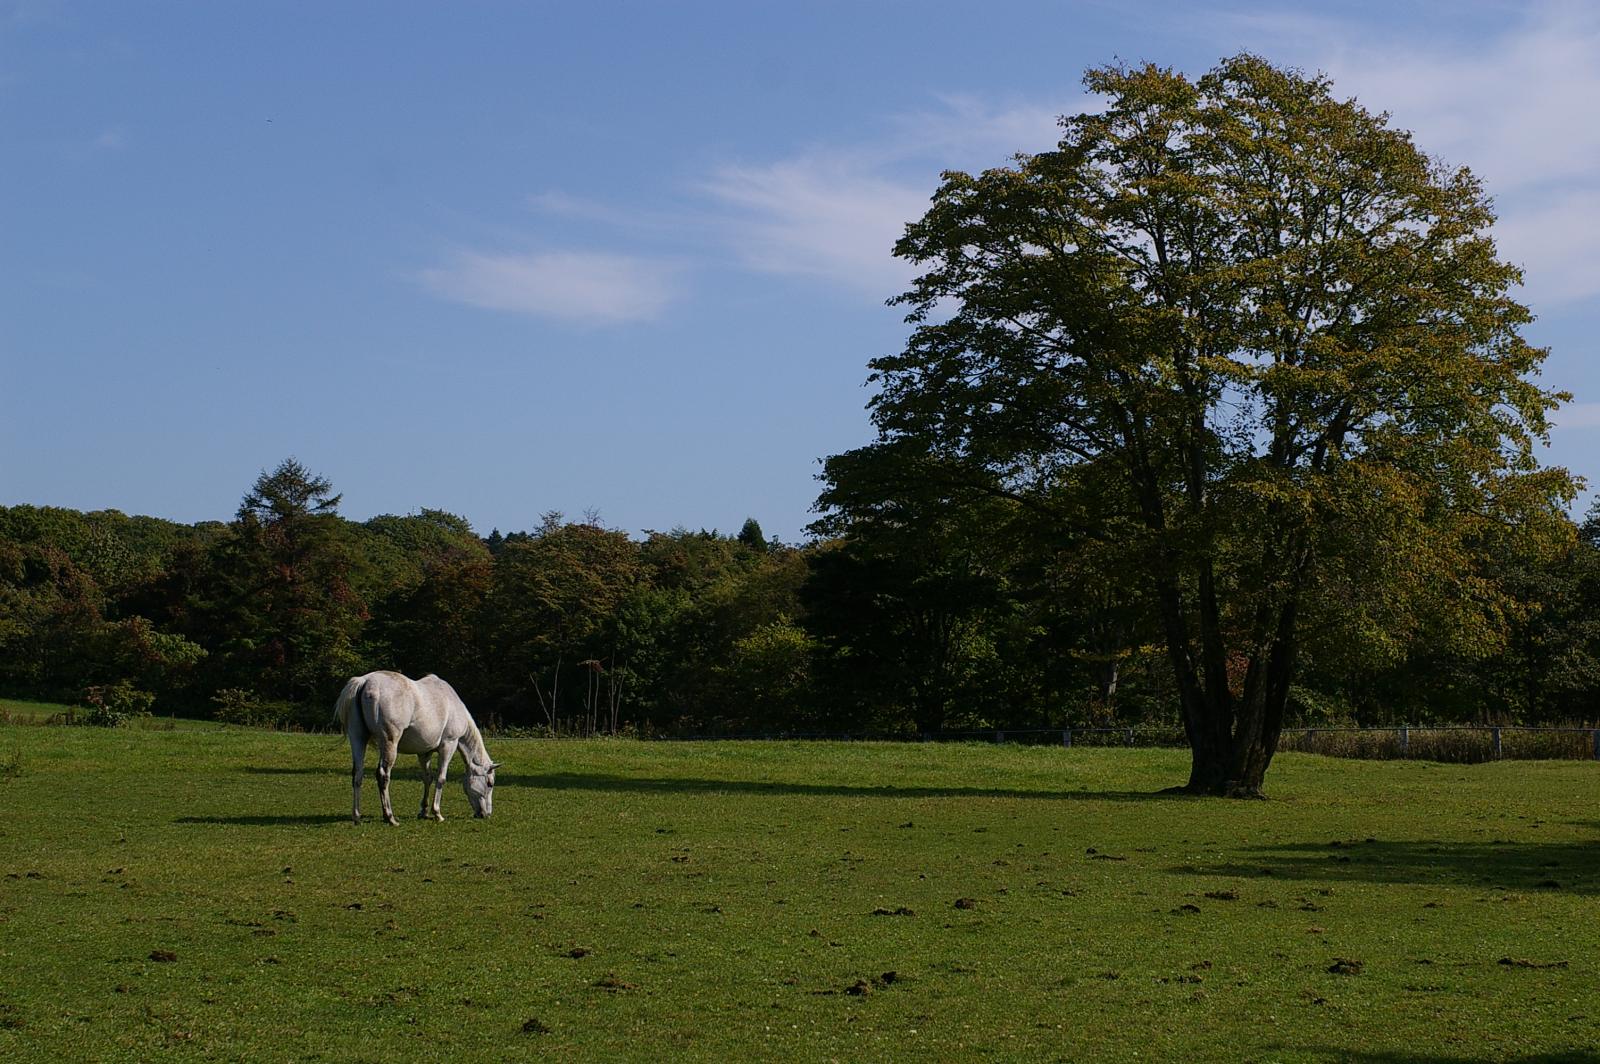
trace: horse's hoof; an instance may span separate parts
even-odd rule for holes
[[[385,818],[386,823],[391,826],[398,826],[399,822],[397,818],[393,816],[390,816]]]

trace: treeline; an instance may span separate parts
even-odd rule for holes
[[[434,509],[354,523],[338,515],[333,486],[292,459],[256,480],[232,521],[184,525],[155,518],[21,505],[0,509],[0,694],[139,710],[153,694],[157,710],[254,723],[324,726],[343,678],[380,667],[447,677],[481,718],[505,725],[585,732],[905,734],[945,730],[1175,723],[1174,696],[1155,619],[1126,543],[1060,541],[1011,500],[855,489],[873,480],[844,456],[831,461],[815,540],[801,547],[768,540],[753,519],[736,535],[680,529],[634,537],[600,523],[547,514],[537,528],[479,537],[463,518]],[[1310,640],[1290,711],[1304,724],[1469,721],[1534,724],[1594,719],[1600,700],[1600,513],[1593,512],[1555,556],[1473,559],[1472,576],[1511,590],[1517,607],[1467,634],[1448,617],[1389,631],[1382,603],[1318,601],[1311,618],[1340,618]]]

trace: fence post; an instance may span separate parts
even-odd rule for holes
[[[1062,739],[1064,747],[1070,748],[1072,744],[1072,736],[1071,729],[1067,728],[1062,730]],[[1600,732],[1597,732],[1596,747],[1597,755],[1597,759],[1600,759]]]
[[[1502,732],[1500,726],[1494,726],[1492,732],[1494,755],[1496,759],[1501,759],[1502,755]]]
[[[1402,726],[1400,729],[1400,748],[1403,756],[1408,751],[1409,743],[1409,726]]]
[[[1002,730],[996,730],[995,735],[995,742],[998,744],[1003,744],[1005,740],[1005,732]]]
[[[1591,732],[1593,748],[1593,758],[1600,761],[1600,729],[1592,729]]]
[[[1134,745],[1134,729],[1130,726],[1126,731],[1127,743],[1130,748]]]

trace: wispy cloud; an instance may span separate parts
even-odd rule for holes
[[[1573,402],[1560,408],[1551,416],[1555,430],[1589,430],[1600,429],[1600,402]]]
[[[1248,44],[1275,58],[1332,74],[1336,93],[1392,113],[1395,125],[1415,131],[1420,147],[1450,164],[1468,165],[1483,178],[1501,216],[1495,231],[1503,256],[1524,266],[1530,296],[1543,304],[1600,296],[1600,123],[1593,119],[1593,101],[1600,100],[1600,6],[1555,2],[1477,9],[1472,32],[1376,36],[1372,23],[1330,15],[1230,13],[1220,8],[1191,13],[1198,29],[1203,17],[1224,51]],[[720,166],[701,185],[723,216],[719,226],[745,266],[763,271],[825,277],[878,296],[901,290],[911,272],[889,254],[905,223],[921,214],[942,168],[973,169],[1004,162],[1012,152],[1045,150],[1057,139],[1056,115],[1092,109],[1093,99],[1079,94],[1059,101],[998,104],[971,96],[944,96],[928,109],[886,120],[886,134],[878,143],[817,146],[782,159]],[[1442,3],[1435,16],[1449,26],[1455,9]]]
[[[1600,126],[1593,121],[1594,100],[1600,99],[1600,10],[1569,5],[1534,6],[1530,17],[1486,41],[1414,48],[1354,46],[1329,58],[1340,85],[1358,90],[1373,105],[1393,111],[1399,124],[1424,133],[1424,147],[1450,161],[1469,164],[1493,189],[1506,193],[1575,180],[1592,183],[1600,171]]]
[[[445,265],[421,272],[420,281],[437,296],[472,306],[536,316],[574,324],[611,325],[650,320],[658,317],[678,294],[676,265],[646,258],[584,251],[552,251],[520,254],[461,251],[452,255]]]
[[[1600,294],[1600,183],[1557,190],[1548,194],[1530,197],[1531,202],[1507,198],[1495,231],[1503,256],[1524,266],[1527,285],[1543,299],[1555,301],[1580,300]]]
[[[1027,101],[999,106],[971,96],[937,96],[922,110],[882,118],[882,136],[868,141],[823,143],[782,157],[713,166],[685,190],[691,196],[670,210],[635,210],[553,190],[530,195],[525,203],[546,219],[606,228],[633,240],[670,243],[680,253],[706,262],[732,257],[744,270],[821,279],[879,302],[905,289],[915,270],[893,257],[893,248],[908,222],[921,217],[942,171],[955,166],[972,170],[1007,162],[1020,150],[1049,150],[1059,139],[1057,115],[1083,109],[1087,99],[1074,93],[1054,106]],[[501,290],[501,283],[482,283],[477,274],[523,274],[523,263],[507,264],[502,256],[479,256],[494,259],[492,271],[475,260],[466,271],[473,276],[472,291]],[[497,300],[471,299],[478,306],[503,306]]]
[[[589,198],[576,196],[561,190],[548,190],[528,195],[526,203],[532,210],[545,217],[599,225],[625,232],[633,236],[668,237],[680,235],[688,222],[682,211],[647,210],[631,206],[627,208]]]
[[[783,159],[756,164],[728,164],[713,170],[700,187],[721,210],[720,228],[745,266],[762,271],[825,278],[881,299],[905,289],[913,268],[893,257],[891,249],[907,224],[925,211],[941,170],[956,167],[978,168],[1003,163],[1016,152],[1045,150],[1056,144],[1056,115],[1077,109],[1078,99],[1064,101],[1060,109],[1035,104],[996,108],[970,97],[944,97],[939,107],[890,119],[886,135],[875,143],[816,147]]]
[[[98,149],[110,151],[118,150],[127,147],[131,140],[130,135],[125,127],[118,126],[105,129],[93,139],[92,146]]]
[[[1573,3],[1545,3],[1488,10],[1488,16],[1502,18],[1485,32],[1431,35],[1425,39],[1373,36],[1370,26],[1329,16],[1236,16],[1225,24],[1268,54],[1330,73],[1340,96],[1354,95],[1370,108],[1392,112],[1394,124],[1415,132],[1419,146],[1450,164],[1470,166],[1495,198],[1501,220],[1496,231],[1504,256],[1525,266],[1529,290],[1541,300],[1572,300],[1600,295],[1600,124],[1594,120],[1594,101],[1600,98],[1600,7]],[[1448,26],[1455,11],[1441,9],[1437,16]]]
[[[1211,36],[1221,53],[1248,45],[1275,59],[1331,73],[1339,96],[1355,96],[1371,109],[1391,111],[1397,126],[1415,131],[1420,147],[1448,163],[1469,165],[1484,179],[1501,215],[1495,231],[1505,257],[1525,266],[1530,297],[1542,304],[1600,296],[1600,123],[1592,120],[1592,101],[1600,98],[1600,7],[1571,3],[1548,4],[1475,8],[1472,31],[1378,36],[1373,23],[1333,14],[1238,13],[1223,6],[1190,9],[1195,37]],[[698,257],[731,256],[747,270],[822,279],[878,300],[904,289],[913,271],[891,255],[905,224],[922,214],[944,168],[978,169],[1007,162],[1013,153],[1046,150],[1058,139],[1057,116],[1095,108],[1095,99],[1074,91],[1058,99],[997,101],[969,95],[935,96],[925,109],[882,118],[878,137],[811,145],[774,158],[730,160],[709,169],[689,190],[693,199],[651,214],[550,192],[531,196],[528,204],[546,216],[665,241]],[[450,275],[470,274],[472,283],[440,280],[434,288],[526,291],[525,277],[567,272],[566,264],[545,270],[549,257],[481,256],[457,263]],[[582,255],[595,290],[631,287],[668,293],[671,279],[644,260]],[[525,307],[526,298],[496,295],[466,301],[535,313],[563,312]],[[1450,27],[1453,8],[1441,2],[1435,18]],[[670,296],[622,302],[657,308]]]
[[[1080,92],[1049,101],[1027,101],[999,104],[968,94],[945,94],[938,97],[940,106],[900,116],[893,123],[897,135],[890,142],[886,154],[947,160],[947,166],[975,169],[1001,164],[1020,152],[1038,152],[1053,148],[1061,137],[1060,116],[1098,109],[1102,105],[1094,98]]]
[[[767,272],[809,275],[833,280],[884,298],[902,289],[910,274],[890,252],[904,225],[924,211],[930,185],[892,179],[873,166],[860,164],[846,156],[821,154],[756,166],[726,166],[713,173],[702,188],[729,211],[722,223],[728,240],[747,267]]]

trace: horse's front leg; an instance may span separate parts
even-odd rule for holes
[[[379,745],[379,760],[377,772],[382,811],[386,824],[397,825],[398,821],[393,812],[390,793],[390,782],[397,754],[398,739],[382,741]]]
[[[441,797],[445,786],[448,767],[457,748],[457,742],[445,742],[438,751],[438,764],[433,795],[432,814],[433,819],[440,821],[444,819],[441,809]]]
[[[430,770],[431,752],[418,755],[423,787],[421,802],[417,819],[427,819],[429,814],[429,790],[434,778]]]

